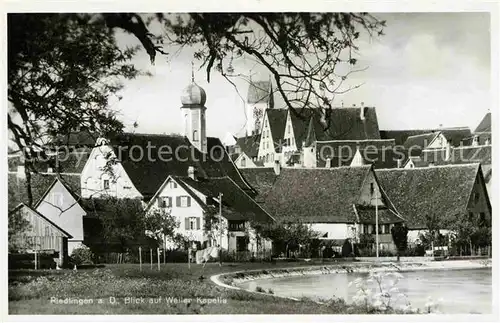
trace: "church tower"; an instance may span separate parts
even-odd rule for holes
[[[193,73],[191,84],[185,88],[181,96],[182,107],[181,108],[184,125],[184,135],[188,138],[192,145],[201,151],[207,153],[206,120],[206,109],[205,105],[206,101],[206,94],[204,90],[194,82],[194,75]]]
[[[249,86],[246,104],[246,135],[249,136],[260,133],[265,111],[274,107],[274,102],[272,85],[271,81],[252,81],[251,79]]]

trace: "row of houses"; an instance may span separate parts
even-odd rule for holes
[[[274,107],[272,85],[268,82],[257,82],[249,86],[247,104],[247,115],[263,115],[260,121],[247,124],[247,134],[238,138],[227,135],[224,141],[231,157],[239,168],[264,167],[272,167],[276,161],[283,167],[330,167],[357,166],[371,164],[377,169],[424,167],[456,164],[481,163],[485,174],[485,178],[489,190],[491,175],[491,112],[486,114],[474,131],[467,127],[459,127],[431,129],[379,130],[376,108],[361,106],[346,107],[342,106],[329,109],[278,109]]]
[[[381,248],[394,248],[389,230],[397,223],[406,222],[414,232],[425,229],[425,225],[416,221],[422,213],[451,217],[464,213],[490,224],[491,207],[486,189],[482,165],[478,163],[437,165],[433,167],[413,168],[389,168],[373,163],[366,163],[355,155],[349,165],[332,166],[333,154],[321,162],[311,162],[323,143],[333,136],[343,135],[342,140],[355,146],[357,154],[369,141],[378,142],[380,147],[397,140],[381,138],[374,108],[334,110],[330,116],[333,127],[326,131],[322,128],[325,121],[314,117],[316,112],[299,127],[293,121],[297,116],[289,111],[268,109],[262,120],[262,129],[258,145],[253,141],[244,142],[245,151],[250,150],[260,156],[275,153],[270,164],[265,158],[261,167],[238,167],[238,160],[219,139],[206,136],[206,92],[192,81],[181,96],[184,136],[126,133],[103,138],[81,130],[57,139],[49,160],[36,163],[37,173],[32,175],[34,205],[26,206],[25,175],[22,156],[15,154],[9,155],[9,209],[26,215],[31,223],[43,223],[44,230],[37,224],[23,237],[38,240],[37,249],[52,249],[64,256],[80,245],[90,243],[97,235],[95,228],[99,213],[98,201],[108,196],[138,201],[145,213],[161,210],[173,215],[179,222],[177,232],[191,240],[207,245],[220,245],[230,251],[255,251],[260,247],[271,248],[270,241],[259,242],[251,225],[273,223],[277,221],[302,222],[321,233],[321,239],[335,241],[358,238],[360,234],[372,234],[377,230],[381,233]],[[219,209],[223,218],[223,239],[216,239],[216,234],[204,230],[207,213],[218,213]],[[299,159],[301,166],[288,167],[280,158],[287,152],[292,160],[297,148],[304,153]],[[276,148],[275,141],[282,131],[287,145]],[[54,237],[59,243],[46,244],[45,236]],[[282,118],[286,120],[284,127],[276,128]],[[379,218],[379,227],[375,228],[376,213]],[[166,248],[171,247],[169,240],[164,242]],[[354,122],[362,117],[362,123]]]

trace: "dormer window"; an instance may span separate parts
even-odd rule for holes
[[[106,180],[103,180],[103,188],[106,190],[110,188],[110,184],[108,179],[104,179]]]

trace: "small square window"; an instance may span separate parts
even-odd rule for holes
[[[189,196],[180,196],[178,197],[177,198],[177,203],[176,203],[178,207],[190,207],[191,205],[191,197]]]
[[[171,207],[172,205],[172,198],[170,197],[161,197],[158,199],[158,203],[160,208],[164,208]]]
[[[103,184],[104,189],[109,189],[110,187],[110,185],[109,180],[105,180],[104,179]]]

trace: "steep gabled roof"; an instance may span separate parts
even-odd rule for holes
[[[138,134],[125,133],[111,138],[111,144],[118,158],[134,185],[146,199],[154,195],[168,176],[186,176],[189,165],[194,167],[198,176],[207,178],[229,176],[243,189],[251,191],[227,153],[219,138],[207,137],[207,153],[203,153],[194,147],[185,136],[168,135]],[[135,151],[130,152],[131,147],[140,147],[144,154],[143,158],[138,158]],[[153,158],[148,158],[147,154],[148,150]]]
[[[397,167],[397,157],[394,150],[395,141],[392,139],[384,140],[370,139],[368,140],[345,140],[319,141],[316,143],[317,163],[317,167],[326,167],[326,159],[330,158],[331,162],[331,167],[349,166],[353,159],[359,149],[362,158],[366,164],[373,164],[375,168],[386,168]]]
[[[240,170],[243,175],[249,184],[257,191],[257,196],[255,197],[255,201],[262,202],[264,198],[272,188],[277,178],[273,168],[265,167],[257,167],[255,168],[244,168]]]
[[[465,165],[453,165],[429,167],[406,169],[393,169],[375,170],[380,183],[399,212],[405,219],[409,228],[414,229],[425,229],[426,227],[421,219],[423,215],[427,214],[445,218],[452,218],[467,211],[467,207],[474,183],[477,175],[480,168],[480,164],[469,164]]]
[[[241,151],[245,153],[248,157],[252,158],[258,156],[258,153],[261,135],[259,134],[254,134],[256,135],[247,136],[239,138],[236,139],[236,146],[240,147]]]
[[[380,137],[383,139],[394,139],[397,146],[398,145],[403,145],[407,139],[408,137],[418,135],[425,134],[433,131],[427,129],[423,130],[424,129],[417,130],[419,129],[415,129],[413,130],[380,130]]]
[[[280,152],[280,148],[281,146],[277,143],[283,142],[284,138],[286,122],[287,110],[285,109],[267,109],[266,112],[274,144],[275,150],[276,152]]]
[[[287,110],[291,120],[294,136],[296,143],[298,149],[300,149],[303,143],[306,139],[308,128],[312,114],[313,114],[312,109],[304,108]]]
[[[213,201],[218,199],[219,193],[222,193],[223,216],[230,220],[248,220],[263,223],[273,222],[275,220],[247,194],[242,190],[238,186],[233,180],[228,177],[218,178],[211,178],[204,180],[194,180],[188,177],[176,177],[177,181],[181,181],[206,196]],[[217,201],[215,205],[219,205]]]
[[[248,93],[247,98],[247,103],[251,104],[260,103],[264,103],[272,101],[272,85],[270,81],[252,81],[249,85]]]
[[[77,174],[81,173],[90,154],[92,148],[81,148],[77,150],[69,151],[62,150],[57,153],[48,155],[46,158],[34,160],[33,165],[37,172],[47,172],[50,167],[53,172],[66,173],[72,173]],[[8,156],[8,165],[9,171],[16,171],[18,166],[25,165],[22,161],[24,159],[19,155]]]
[[[60,134],[55,137],[50,143],[51,146],[60,146],[81,147],[91,147],[95,146],[96,141],[99,137],[98,134],[85,129],[78,131],[73,131],[67,134]]]
[[[454,128],[425,129],[394,130],[380,130],[380,137],[383,139],[394,139],[397,146],[398,145],[404,145],[406,141],[409,137],[423,135],[431,133],[441,132],[445,136],[448,141],[451,141],[452,146],[459,146],[463,142],[467,140],[471,137],[471,133],[470,128],[466,127],[458,127]]]
[[[491,112],[488,112],[481,121],[474,131],[475,135],[476,134],[487,132],[491,132]]]
[[[483,145],[481,146],[467,146],[454,148],[449,162],[455,164],[480,163],[484,165],[492,165],[492,145]]]
[[[307,223],[353,223],[357,220],[353,205],[359,204],[360,192],[364,182],[371,170],[371,166],[362,166],[360,167],[347,167],[324,169],[283,168],[272,187],[264,198],[265,209],[277,218],[287,221],[299,221]]]
[[[27,203],[26,179],[17,177],[17,175],[13,173],[8,173],[8,201],[9,209],[21,203]],[[34,205],[43,197],[43,196],[54,182],[58,174],[47,174],[31,173],[31,186]],[[80,194],[81,190],[81,180],[79,175],[68,175],[60,174],[59,177],[61,181],[68,189],[73,194]]]
[[[80,199],[80,195],[79,197],[80,192],[75,192],[69,184],[67,184],[65,180],[61,177],[56,174],[52,182],[41,196],[38,201],[34,204],[36,208],[37,208],[47,195],[52,189],[54,185],[58,182],[62,183],[61,184],[68,192],[74,199],[75,201],[79,201]]]
[[[480,146],[465,146],[452,148],[450,154],[449,159],[446,159],[446,149],[440,149],[424,150],[421,157],[422,161],[428,164],[432,163],[435,165],[462,164],[480,163],[483,165],[491,165],[492,149],[492,145],[484,145]]]
[[[451,144],[454,148],[459,146],[473,136],[469,127],[457,127],[455,128],[445,128],[440,130],[441,132],[445,137]]]
[[[410,136],[409,136],[404,143],[404,148],[409,149],[412,147],[418,147],[423,150],[424,149],[428,147],[438,136],[440,132],[431,132],[429,133]]]
[[[31,212],[37,216],[41,218],[47,222],[53,227],[57,230],[61,232],[64,236],[70,239],[74,237],[56,224],[39,212],[25,204],[26,203],[21,203],[15,208],[11,211],[8,213],[11,214],[17,212],[24,208],[28,209]]]
[[[376,109],[373,107],[353,107],[349,108],[313,109],[313,124],[316,140],[320,141],[335,140],[353,140],[376,139],[380,139]],[[361,108],[364,112],[364,119],[361,119]]]

